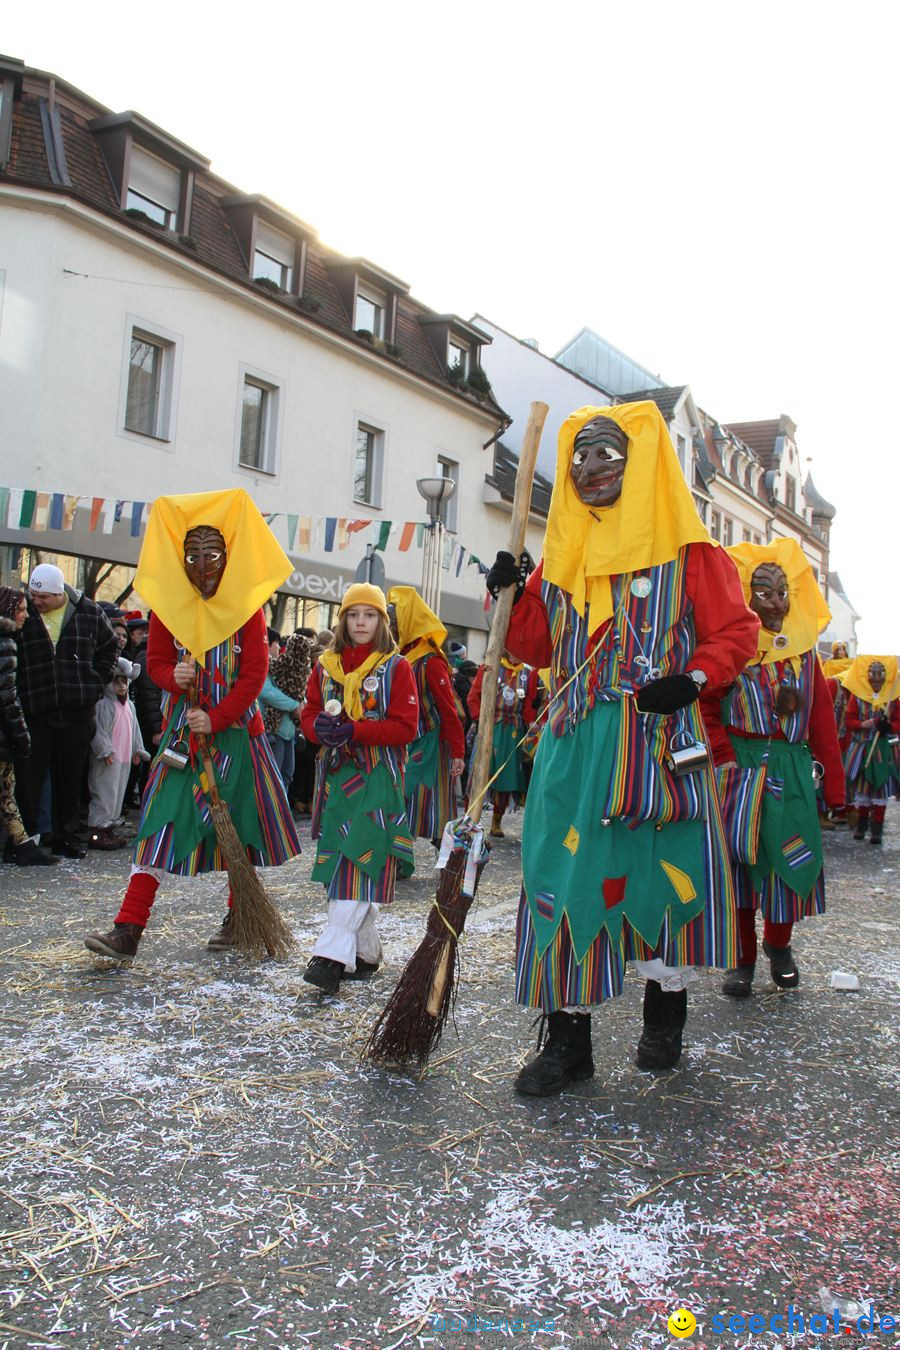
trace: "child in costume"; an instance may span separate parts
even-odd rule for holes
[[[407,821],[403,774],[407,746],[417,738],[419,713],[414,676],[408,662],[397,651],[390,633],[386,599],[380,587],[358,582],[345,592],[331,645],[321,654],[310,676],[300,725],[308,740],[324,747],[319,756],[311,833],[319,844],[312,877],[326,885],[329,918],[317,942],[303,979],[330,994],[337,993],[341,979],[367,978],[377,970],[383,954],[375,923],[377,906],[392,902],[396,876],[413,874],[413,842]]]
[[[891,740],[900,733],[900,682],[897,657],[892,656],[859,655],[840,679],[847,698],[845,721],[849,739],[845,760],[845,773],[854,795],[854,807],[859,812],[853,838],[862,841],[870,827],[870,844],[881,845],[888,794],[897,794],[900,783],[895,746]]]
[[[261,606],[292,571],[292,566],[246,491],[236,490],[158,498],[153,505],[134,585],[153,607],[147,655],[150,676],[163,691],[164,730],[144,794],[130,881],[111,931],[87,937],[88,950],[122,960],[135,955],[163,874],[189,876],[226,868],[201,782],[196,736],[207,735],[221,798],[228,804],[235,829],[255,866],[276,866],[299,854],[300,847],[281,779],[269,748],[257,702],[268,665],[266,621]],[[233,946],[229,911],[219,931],[207,943],[212,951]]]
[[[490,777],[506,764],[491,789],[493,809],[490,830],[491,836],[503,839],[502,818],[511,800],[517,801],[524,798],[528,786],[524,749],[520,745],[528,728],[536,719],[538,708],[538,675],[536,670],[515,659],[508,650],[503,653],[498,678],[498,694],[495,709]],[[468,695],[468,708],[476,727],[479,719],[485,666],[481,665],[478,670]],[[471,760],[473,764],[477,755],[477,738]]]
[[[703,707],[717,764],[749,770],[767,766],[755,863],[734,862],[739,925],[739,961],[727,973],[721,990],[732,997],[747,997],[751,991],[757,954],[756,909],[764,914],[763,949],[769,959],[772,978],[780,988],[796,988],[800,972],[790,946],[794,923],[825,910],[823,855],[812,760],[821,764],[824,799],[828,807],[839,808],[844,804],[843,772],[831,700],[816,650],[817,637],[831,617],[809,563],[795,539],[782,538],[765,545],[741,544],[728,550],[737,567],[748,603],[761,620],[757,652],[717,708],[705,697]]]
[[[405,772],[405,794],[410,831],[414,837],[424,837],[439,846],[445,823],[456,815],[456,787],[465,765],[465,743],[449,666],[441,648],[447,636],[445,627],[413,587],[395,586],[387,596],[392,632],[403,655],[412,668],[416,684],[419,712],[418,735],[409,748]]]
[[[123,804],[132,767],[151,758],[144,746],[134,705],[129,697],[129,685],[140,669],[121,655],[117,660],[117,669],[95,708],[95,732],[91,744],[88,781],[90,793],[88,847],[113,851],[127,846],[127,841],[115,834],[114,826],[121,821]]]
[[[694,965],[732,965],[736,948],[733,884],[697,699],[703,684],[724,689],[755,650],[758,621],[744,603],[734,565],[709,536],[697,514],[658,407],[650,401],[575,411],[560,428],[556,475],[541,562],[514,605],[506,644],[516,656],[549,671],[551,707],[537,751],[523,827],[523,883],[517,930],[516,999],[547,1014],[548,1036],[541,1052],[517,1075],[517,1092],[545,1096],[594,1073],[589,1008],[621,993],[628,960],[646,980],[637,1064],[641,1069],[669,1069],[678,1061]],[[515,560],[506,553],[491,568],[488,585],[522,584]]]

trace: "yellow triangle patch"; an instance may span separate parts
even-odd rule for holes
[[[571,825],[562,845],[567,848],[573,856],[577,851],[580,840],[580,836],[574,825]]]
[[[683,870],[661,859],[660,864],[674,888],[682,903],[688,903],[696,898],[697,892],[689,876]]]

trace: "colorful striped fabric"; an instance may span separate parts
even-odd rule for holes
[[[432,783],[416,782],[411,785],[408,773],[406,800],[409,825],[412,837],[423,837],[431,840],[441,838],[445,823],[457,815],[456,785],[450,774],[451,755],[447,743],[439,739],[435,779]],[[426,679],[426,666],[431,657],[425,656],[415,662],[412,667],[419,701],[419,723],[417,740],[409,748],[409,763],[413,762],[420,742],[431,733],[440,734],[440,719],[436,704]]]
[[[807,740],[817,657],[813,649],[799,657],[799,673],[795,673],[791,662],[774,662],[764,665],[753,665],[745,668],[723,705],[723,723],[729,727],[746,734],[756,736],[768,736],[780,733],[788,743],[798,743]],[[794,713],[780,714],[775,710],[779,693],[783,686],[796,691],[798,705]]]
[[[800,867],[812,858],[813,854],[801,836],[793,835],[782,844],[782,853],[790,867]]]
[[[717,768],[715,772],[718,793],[730,854],[736,860],[754,864],[758,853],[760,821],[766,787],[766,766],[746,769],[738,766]]]
[[[810,894],[804,897],[788,886],[776,872],[769,872],[755,891],[748,869],[739,865],[735,870],[735,891],[738,908],[757,909],[775,923],[794,923],[825,912],[824,874],[820,873]]]

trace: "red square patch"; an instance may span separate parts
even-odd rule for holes
[[[626,876],[614,878],[607,877],[603,880],[602,891],[606,908],[612,908],[623,901],[625,897]]]

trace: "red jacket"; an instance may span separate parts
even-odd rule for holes
[[[240,630],[240,651],[238,677],[228,693],[215,707],[211,707],[200,682],[197,705],[209,713],[212,735],[233,725],[256,700],[263,686],[268,669],[267,628],[263,611],[259,609]],[[172,635],[155,613],[150,620],[147,654],[148,673],[155,684],[177,698],[184,692],[174,681],[174,668],[179,659],[179,650]],[[248,723],[249,734],[254,737],[264,734],[263,720],[258,708]]]
[[[848,694],[845,723],[848,732],[856,732],[869,729],[863,727],[858,697],[853,694]],[[890,722],[892,733],[900,734],[900,700],[891,700],[888,704],[876,711],[875,717],[886,716]]]
[[[525,697],[522,701],[522,714],[524,725],[529,727],[534,721],[538,712],[539,692],[537,670],[531,669],[528,674]],[[476,723],[480,717],[481,696],[485,666],[481,665],[478,670],[470,689],[467,699],[468,710]]]
[[[406,659],[401,657],[396,661],[392,676],[391,695],[387,718],[379,719],[370,718],[354,721],[353,742],[359,744],[390,745],[405,745],[416,739],[418,731],[418,701],[412,669]],[[320,744],[313,728],[317,715],[324,711],[321,696],[321,667],[317,664],[311,672],[306,691],[306,702],[301,714],[301,728],[306,739],[314,744]],[[346,673],[355,670],[372,654],[372,645],[346,646],[341,653],[341,666]]]
[[[425,681],[434,701],[440,722],[440,739],[448,744],[452,758],[465,758],[465,738],[451,679],[449,665],[441,652],[425,658]]]

